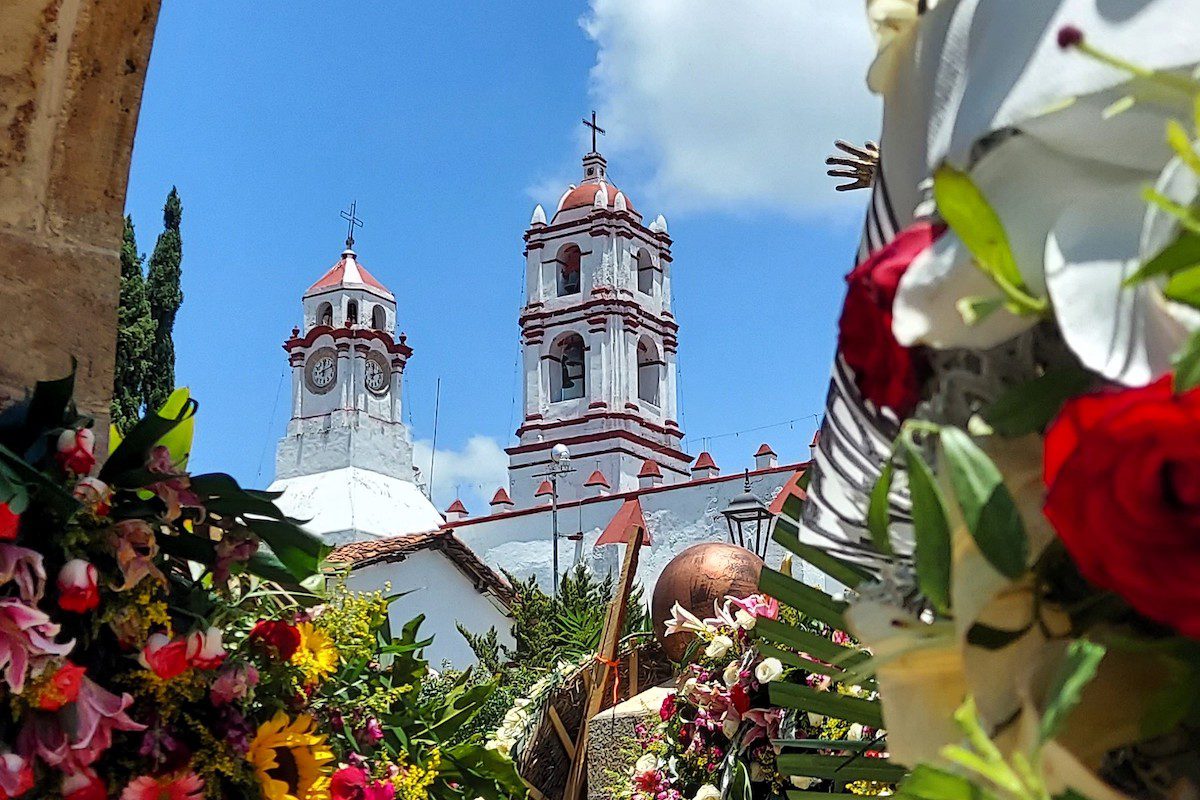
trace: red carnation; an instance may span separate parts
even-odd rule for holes
[[[0,503],[0,541],[11,541],[17,539],[20,521],[20,514],[14,513],[7,503]]]
[[[290,623],[278,620],[260,620],[252,629],[249,635],[251,641],[274,648],[282,660],[289,660],[299,646],[301,638],[298,628]]]
[[[65,564],[60,571],[56,581],[59,592],[58,604],[64,610],[76,613],[84,613],[97,607],[100,601],[97,569],[93,564],[81,559],[72,559]]]
[[[1070,399],[1047,432],[1044,456],[1044,476],[1048,491],[1044,511],[1085,578],[1097,586],[1117,593],[1145,616],[1175,628],[1186,636],[1200,639],[1200,389],[1174,395],[1169,375],[1146,387],[1103,391]]]
[[[366,795],[368,780],[368,774],[361,767],[348,766],[338,770],[331,775],[330,792],[332,800],[364,800]]]
[[[914,351],[899,344],[892,331],[893,305],[900,280],[914,259],[928,248],[945,231],[945,226],[922,222],[912,225],[854,269],[847,277],[848,288],[839,324],[839,352],[854,373],[855,383],[863,397],[880,407],[888,407],[904,418],[912,412],[920,398],[922,364]]]

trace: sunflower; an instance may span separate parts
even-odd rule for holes
[[[277,711],[272,719],[260,725],[251,743],[247,756],[262,790],[263,800],[330,800],[330,766],[335,758],[324,737],[315,733],[316,721],[308,715],[298,716],[293,722],[284,711]]]
[[[339,653],[330,636],[323,630],[317,628],[306,622],[297,626],[301,636],[300,643],[291,659],[292,663],[300,669],[306,685],[311,685],[334,673],[337,669],[339,661]]]

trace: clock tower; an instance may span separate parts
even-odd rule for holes
[[[309,522],[304,526],[332,544],[431,530],[443,524],[442,517],[415,484],[410,433],[402,421],[402,377],[412,351],[403,334],[396,336],[397,310],[396,297],[359,262],[350,237],[340,259],[303,294],[303,322],[284,343],[292,373],[291,419],[277,449],[275,490],[284,492],[278,503],[290,515]]]

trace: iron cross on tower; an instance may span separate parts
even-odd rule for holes
[[[354,239],[353,235],[355,227],[362,227],[363,221],[356,217],[356,201],[352,201],[349,211],[341,211],[340,214],[343,219],[347,220],[348,224],[348,229],[346,243],[346,248],[352,248],[354,244]]]
[[[592,141],[591,152],[597,152],[597,134],[604,135],[606,131],[597,125],[596,120],[596,113],[593,109],[591,113],[591,120],[583,119],[582,124],[591,129],[591,137]]]

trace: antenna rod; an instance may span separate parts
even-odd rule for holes
[[[431,451],[431,459],[429,479],[429,496],[432,501],[434,473],[434,469],[436,458],[436,449],[438,429],[438,423],[440,403],[440,376],[436,380],[435,397],[435,409],[433,429],[433,435]]]

